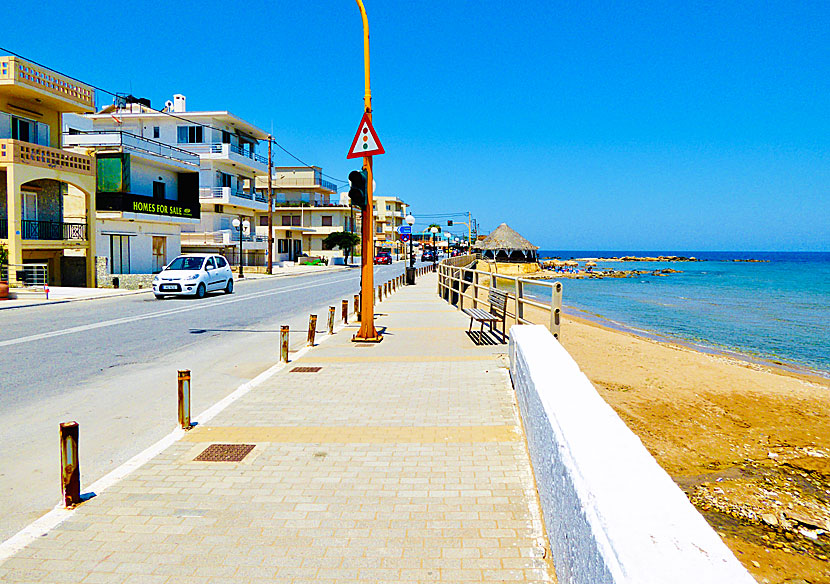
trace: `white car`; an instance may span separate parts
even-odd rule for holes
[[[179,256],[163,268],[161,272],[154,277],[153,284],[153,291],[157,299],[161,299],[167,295],[192,295],[198,298],[203,298],[207,292],[218,291],[223,291],[227,294],[233,293],[233,282],[232,271],[226,258],[217,254],[188,254]]]

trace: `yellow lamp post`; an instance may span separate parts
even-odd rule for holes
[[[374,324],[374,293],[373,276],[374,238],[373,185],[373,177],[372,156],[364,156],[363,169],[367,172],[366,189],[366,206],[362,216],[361,293],[361,327],[352,340],[360,342],[380,342],[383,338],[376,330]],[[367,16],[362,0],[356,0],[361,13],[364,33],[364,58],[365,80],[364,109],[370,123],[372,118],[370,78],[369,30]]]

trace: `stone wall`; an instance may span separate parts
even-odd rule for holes
[[[109,265],[109,258],[101,256],[96,256],[96,286],[99,288],[114,288],[114,279],[118,278],[118,288],[123,289],[147,289],[152,287],[153,274],[110,274]]]

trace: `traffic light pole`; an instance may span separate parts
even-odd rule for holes
[[[363,166],[367,174],[366,195],[366,206],[362,216],[361,292],[361,324],[359,332],[351,339],[356,342],[380,342],[383,338],[376,330],[374,324],[374,303],[373,262],[374,255],[373,242],[374,237],[373,188],[373,171],[372,156],[365,156]],[[365,112],[371,124],[372,115],[370,81],[369,33],[368,20],[362,0],[356,0],[361,13],[364,35],[365,92],[364,99]]]

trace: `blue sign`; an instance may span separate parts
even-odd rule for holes
[[[407,225],[400,225],[402,226],[398,226],[396,230],[399,234],[404,235],[410,235],[411,233],[411,226]]]

